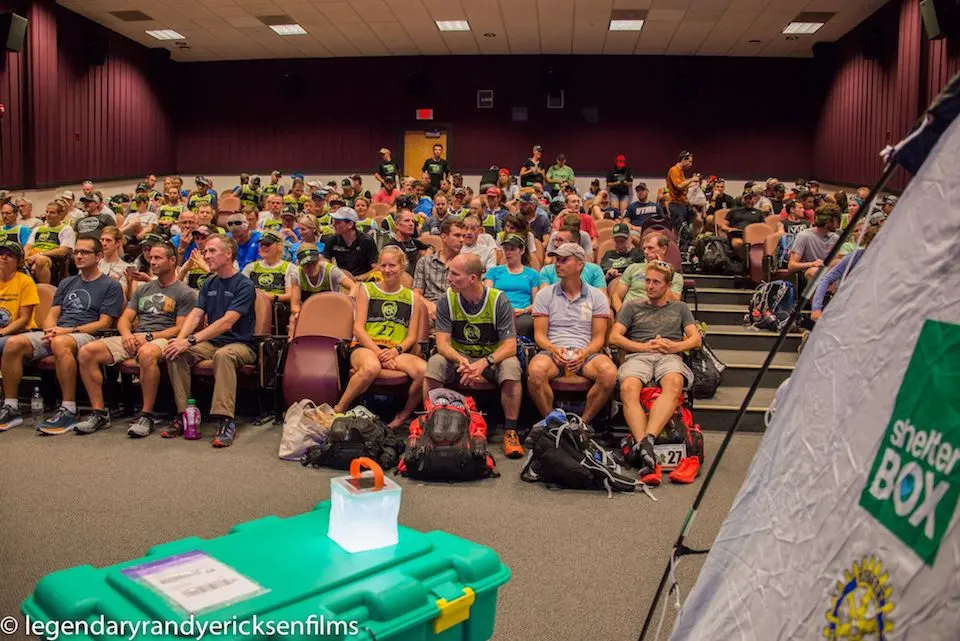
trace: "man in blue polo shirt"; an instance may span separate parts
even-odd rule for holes
[[[610,357],[603,352],[610,315],[609,302],[601,290],[582,282],[581,275],[585,265],[585,253],[581,245],[570,242],[550,250],[560,281],[539,291],[533,302],[534,340],[541,350],[528,365],[529,393],[542,417],[548,414],[554,409],[554,395],[549,382],[561,375],[579,374],[594,383],[586,396],[586,404],[582,417],[584,422],[588,424],[607,403],[616,383],[617,369]]]
[[[232,444],[236,431],[234,417],[238,368],[254,362],[253,338],[256,293],[252,281],[236,269],[236,242],[230,237],[217,234],[208,239],[204,248],[204,258],[213,277],[207,279],[200,288],[196,306],[186,319],[178,335],[163,351],[168,363],[167,367],[174,393],[178,416],[169,429],[161,433],[161,437],[170,438],[183,434],[182,416],[191,394],[192,366],[199,361],[212,359],[214,370],[214,388],[210,414],[220,419],[219,428],[212,442],[213,447],[226,447]],[[207,325],[202,329],[197,329],[205,317]]]
[[[226,224],[228,232],[236,244],[236,259],[240,270],[259,258],[260,231],[250,229],[247,219],[243,213],[235,213],[229,217]]]

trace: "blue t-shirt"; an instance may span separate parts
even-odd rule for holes
[[[18,233],[19,244],[23,247],[25,247],[29,238],[32,230],[24,225],[20,225]],[[4,225],[0,228],[4,232],[12,231],[15,228]]]
[[[237,259],[238,264],[241,271],[246,265],[259,259],[259,243],[261,236],[260,231],[252,231],[250,238],[245,244],[238,244]]]
[[[539,286],[539,273],[526,265],[520,274],[514,274],[509,272],[506,265],[497,265],[486,271],[485,278],[491,281],[493,288],[504,292],[514,309],[524,309],[532,305],[532,288]]]
[[[233,343],[242,343],[252,346],[255,321],[255,304],[256,292],[252,281],[240,272],[229,278],[212,277],[207,279],[200,288],[196,306],[205,312],[208,325],[220,319],[229,311],[237,311],[241,316],[230,330],[210,340],[212,344],[218,347]]]
[[[584,268],[581,274],[581,280],[587,284],[600,289],[605,289],[607,285],[603,270],[596,263],[584,263]],[[539,275],[541,285],[550,285],[560,282],[556,274],[556,264],[551,264],[542,268]]]
[[[194,250],[196,250],[196,245],[195,241],[191,241],[191,243],[186,247],[183,258],[184,262],[188,261]],[[179,249],[179,246],[181,237],[180,235],[176,235],[170,238],[170,242],[175,248]]]
[[[658,205],[654,202],[635,202],[628,205],[626,212],[626,217],[630,220],[630,224],[641,228],[645,222],[658,213]]]
[[[61,308],[57,323],[61,327],[76,327],[98,321],[103,313],[116,319],[123,312],[123,292],[118,282],[102,274],[92,281],[84,281],[80,275],[69,277],[61,282],[57,288],[52,304]]]
[[[429,197],[423,196],[419,201],[415,209],[414,208],[414,213],[421,213],[429,217],[433,215],[433,202]]]

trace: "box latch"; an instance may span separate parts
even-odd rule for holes
[[[471,607],[475,601],[475,593],[471,588],[463,587],[463,596],[450,600],[443,598],[437,599],[436,604],[440,611],[440,615],[434,620],[434,634],[439,634],[469,619]]]

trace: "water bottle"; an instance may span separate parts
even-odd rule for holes
[[[574,356],[574,352],[573,348],[567,347],[564,351],[564,357],[568,362]],[[564,376],[569,377],[575,374],[569,367],[565,367],[564,372]]]
[[[183,414],[184,436],[185,440],[197,440],[201,438],[199,427],[201,420],[201,415],[194,399],[189,399],[187,407]]]
[[[32,426],[35,427],[39,425],[43,420],[44,408],[44,402],[40,392],[40,387],[35,387],[31,400],[30,408],[31,412]]]

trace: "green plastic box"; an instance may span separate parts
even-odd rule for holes
[[[288,518],[272,516],[235,526],[228,535],[210,541],[192,537],[151,548],[143,558],[102,569],[86,565],[51,573],[39,581],[33,594],[22,604],[22,613],[44,629],[38,636],[51,638],[54,626],[72,626],[71,640],[103,640],[131,636],[136,625],[136,638],[170,639],[200,636],[211,639],[323,639],[353,641],[485,641],[493,636],[498,589],[510,579],[510,572],[493,550],[440,531],[423,533],[400,526],[398,545],[358,554],[347,553],[327,537],[330,503],[325,501],[307,513]],[[245,586],[260,591],[215,605],[197,606],[203,599]],[[192,600],[187,604],[148,585],[146,577],[155,584],[180,586],[184,580],[195,581],[177,595]],[[242,578],[217,573],[211,566],[225,566]]]

